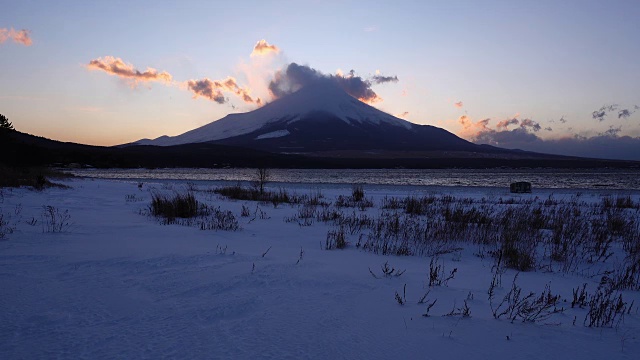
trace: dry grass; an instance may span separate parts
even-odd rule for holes
[[[60,179],[72,177],[72,175],[67,174],[43,167],[23,167],[19,168],[13,167],[7,167],[0,165],[0,187],[16,187],[27,186],[37,190],[42,190],[51,187],[66,187],[65,185],[57,184],[50,181],[50,179]]]

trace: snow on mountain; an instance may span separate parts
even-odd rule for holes
[[[410,130],[414,124],[395,117],[366,104],[354,98],[335,85],[328,83],[321,83],[306,87],[294,93],[277,100],[251,112],[244,113],[230,114],[221,119],[174,137],[163,136],[153,140],[144,139],[137,141],[133,145],[148,145],[167,146],[219,140],[247,134],[274,123],[284,121],[289,124],[303,119],[305,115],[318,112],[327,113],[349,124],[388,124]],[[287,136],[286,130],[281,130],[273,136],[266,134],[259,136],[255,139],[260,139]]]
[[[264,134],[258,136],[254,139],[257,140],[268,139],[281,137],[289,135],[290,133],[289,131],[285,129],[286,130],[278,130]]]

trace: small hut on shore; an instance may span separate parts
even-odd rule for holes
[[[515,182],[510,184],[510,192],[513,193],[530,193],[532,192],[531,187],[531,183],[522,181],[520,182]]]

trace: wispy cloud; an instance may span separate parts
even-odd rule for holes
[[[90,61],[86,68],[93,70],[98,70],[103,71],[111,75],[114,75],[127,80],[130,81],[131,85],[135,86],[140,82],[158,82],[171,83],[172,77],[167,71],[159,72],[153,68],[148,67],[145,71],[140,71],[134,68],[132,64],[125,63],[122,59],[111,56],[105,56],[104,58],[100,58]]]
[[[604,105],[599,109],[592,112],[592,118],[601,122],[605,120],[609,113],[617,111],[617,119],[627,119],[633,115],[640,107],[637,105],[635,105],[631,108],[621,108],[621,106],[617,104],[612,104],[608,105]]]
[[[622,131],[622,127],[620,126],[616,127],[610,126],[608,130],[605,131],[598,134],[598,136],[604,137],[602,136],[614,137],[618,137],[619,133]]]
[[[490,118],[483,119],[475,122],[470,118],[466,115],[463,115],[458,118],[458,122],[462,125],[462,131],[458,135],[464,138],[471,140],[477,138],[481,134],[488,131],[492,131],[488,126]]]
[[[556,139],[543,139],[531,133],[526,133],[519,128],[514,130],[495,133],[491,138],[477,141],[479,143],[491,143],[506,148],[514,148],[544,153],[570,155],[586,157],[614,159],[640,160],[640,137],[620,136],[620,128],[611,128],[604,132],[594,136],[587,136],[573,135],[575,136]]]
[[[366,103],[373,103],[383,100],[371,87],[375,85],[399,81],[398,76],[386,76],[377,71],[375,75],[368,78],[364,78],[358,75],[352,70],[345,74],[340,71],[335,75],[325,74],[308,66],[290,63],[276,70],[272,64],[277,60],[282,65],[281,57],[263,56],[263,55],[279,53],[281,49],[265,40],[260,40],[255,45],[251,55],[252,59],[250,64],[241,64],[240,68],[249,86],[240,86],[235,77],[230,76],[223,80],[213,80],[207,77],[182,81],[173,81],[172,75],[165,71],[161,72],[149,67],[144,71],[137,70],[132,64],[127,63],[120,58],[109,56],[92,60],[87,64],[87,68],[93,70],[99,70],[126,80],[135,86],[142,82],[158,81],[177,86],[181,89],[189,91],[193,94],[193,98],[204,98],[219,104],[226,104],[236,97],[247,104],[261,106],[265,104],[264,98],[276,99],[318,82],[331,82],[344,90],[350,95]],[[263,97],[253,95],[254,91]],[[232,108],[238,105],[231,103]]]
[[[30,36],[30,30],[24,29],[17,31],[13,28],[8,29],[6,28],[0,28],[0,44],[1,44],[12,38],[13,42],[21,44],[25,46],[32,46],[33,42]]]
[[[251,97],[249,89],[238,86],[236,79],[232,77],[229,77],[224,80],[211,80],[207,78],[200,80],[190,80],[186,82],[187,88],[194,93],[194,98],[200,97],[204,97],[212,101],[222,104],[226,103],[229,99],[224,96],[223,91],[229,92],[237,95],[240,99],[246,103],[261,105],[262,101],[259,97],[257,98]]]
[[[187,81],[187,85],[188,89],[194,93],[194,98],[203,97],[220,104],[224,104],[227,100],[221,90],[215,87],[214,82],[207,78],[200,80],[191,80]]]
[[[517,125],[519,124],[519,120],[517,119],[517,115],[512,118],[507,119],[499,121],[496,126],[496,128],[501,129],[506,129],[511,125]]]
[[[409,114],[408,110],[403,112],[399,114],[394,115],[399,118],[406,118]]]
[[[526,119],[520,120],[516,118],[520,115],[517,114],[513,117],[498,121],[494,129],[489,126],[490,118],[488,118],[475,122],[466,115],[461,116],[458,121],[462,125],[463,129],[459,135],[471,141],[490,144],[500,146],[505,139],[517,140],[521,142],[534,137],[538,137],[534,134],[543,128],[538,122],[530,119]],[[513,129],[509,129],[509,126],[518,126]],[[546,129],[551,132],[551,127]]]
[[[520,123],[520,127],[523,129],[529,129],[535,132],[538,132],[542,128],[540,124],[530,119],[522,119]]]
[[[618,116],[619,120],[621,118],[627,119],[637,111],[638,107],[637,105],[632,109],[623,109],[618,112]]]
[[[612,104],[610,105],[605,105],[603,106],[599,109],[592,112],[592,118],[597,120],[601,122],[604,121],[609,112],[613,112],[613,111],[617,110],[618,106],[617,104]]]
[[[519,120],[515,117],[499,121],[495,128],[489,127],[490,119],[474,121],[464,114],[458,120],[463,129],[457,135],[479,144],[487,144],[510,149],[519,149],[543,153],[568,155],[598,158],[640,160],[640,137],[620,136],[622,128],[612,126],[607,130],[596,135],[576,135],[550,139],[544,139],[536,134],[541,128],[540,124],[530,119]],[[512,125],[520,125],[512,129],[506,128]],[[552,128],[548,127],[544,130],[551,132]]]
[[[259,40],[254,47],[253,52],[252,50],[251,56],[262,56],[272,54],[276,54],[280,52],[280,50],[276,45],[270,44],[265,40],[263,39],[264,40]]]
[[[385,76],[377,74],[371,77],[371,82],[375,84],[381,84],[391,82],[398,82],[399,80],[397,76]]]

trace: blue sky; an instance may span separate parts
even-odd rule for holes
[[[26,46],[7,35],[0,45],[0,113],[6,115],[18,130],[59,140],[102,145],[111,145],[164,135],[176,135],[238,111],[250,111],[259,105],[246,103],[231,91],[223,91],[226,101],[221,104],[202,96],[195,98],[186,81],[235,79],[238,87],[268,102],[273,99],[266,87],[278,71],[293,61],[328,74],[353,71],[365,81],[378,73],[385,76],[397,76],[398,81],[370,86],[382,100],[372,105],[415,123],[440,126],[467,139],[507,147],[586,156],[640,159],[640,88],[640,21],[640,1],[494,1],[250,1],[239,3],[204,1],[121,1],[99,2],[75,1],[22,1],[3,4],[0,14],[0,30],[28,30],[32,45]],[[172,81],[133,81],[87,65],[93,60],[106,61],[107,57],[120,58],[123,63],[142,73],[149,67],[170,74]],[[263,39],[280,50],[261,56],[250,56],[257,41]],[[615,105],[605,109],[606,117],[594,118],[593,113],[604,106]],[[622,110],[629,110],[628,116],[618,117]]]

